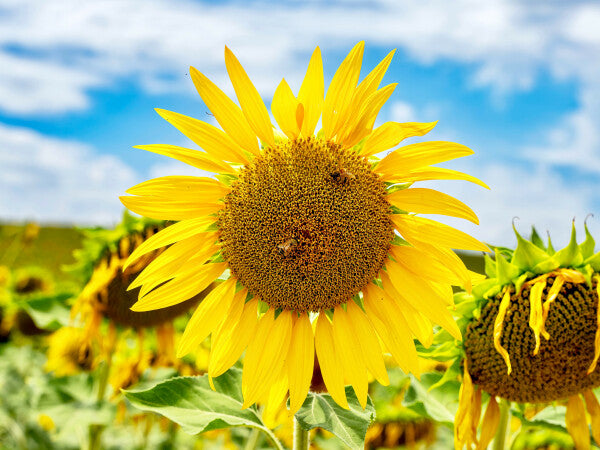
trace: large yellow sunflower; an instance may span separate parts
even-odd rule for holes
[[[298,410],[308,394],[316,355],[327,389],[337,403],[346,408],[345,383],[353,387],[362,406],[367,402],[368,372],[383,384],[389,383],[382,353],[387,350],[405,372],[419,372],[414,336],[426,345],[432,341],[432,322],[440,325],[459,339],[461,335],[448,308],[453,304],[451,284],[470,287],[471,275],[451,249],[489,250],[483,243],[457,230],[410,213],[441,214],[479,222],[472,210],[458,200],[429,188],[409,188],[413,182],[435,179],[459,179],[486,185],[469,175],[431,165],[473,153],[466,146],[448,142],[424,142],[397,148],[381,160],[373,156],[398,145],[405,138],[425,135],[436,123],[386,123],[374,129],[377,115],[397,84],[378,88],[394,53],[387,55],[358,85],[364,42],[353,47],[333,77],[325,96],[321,51],[316,47],[297,97],[284,79],[274,93],[271,110],[283,134],[275,132],[266,106],[234,54],[226,47],[225,61],[240,107],[204,75],[192,67],[190,73],[198,92],[222,129],[171,111],[157,112],[204,150],[165,145],[146,145],[139,148],[178,159],[200,169],[217,173],[216,179],[176,175],[154,179],[132,187],[121,200],[131,211],[154,218],[180,221],[145,241],[131,254],[128,264],[154,249],[170,245],[141,276],[139,301],[131,308],[139,312],[167,307],[185,301],[219,278],[224,279],[199,305],[188,324],[178,350],[179,357],[191,352],[212,333],[209,375],[214,378],[225,372],[246,350],[242,387],[246,407],[258,401],[281,403],[289,391],[291,414]],[[314,134],[320,118],[323,130]]]

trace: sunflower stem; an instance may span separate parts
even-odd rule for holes
[[[309,431],[303,429],[297,419],[294,416],[293,440],[293,450],[308,450],[310,440],[309,435]]]
[[[496,433],[493,443],[493,450],[501,450],[505,449],[507,438],[509,434],[510,430],[510,421],[511,417],[510,408],[510,402],[504,399],[501,399],[499,407],[500,409],[500,419]]]
[[[256,450],[261,431],[259,428],[255,428],[253,429],[252,429],[251,433],[244,447],[244,450]]]

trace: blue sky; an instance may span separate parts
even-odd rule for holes
[[[600,125],[600,5],[583,2],[446,1],[254,2],[135,1],[83,2],[68,0],[57,2],[2,0],[0,8],[0,220],[109,225],[118,221],[122,208],[116,197],[128,187],[151,176],[194,173],[192,169],[165,158],[130,148],[135,144],[166,143],[192,146],[152,110],[159,107],[210,120],[187,74],[192,64],[231,94],[222,54],[226,43],[243,63],[268,105],[282,76],[297,90],[314,45],[319,45],[323,53],[326,83],[350,48],[359,40],[366,40],[363,75],[392,49],[398,49],[384,81],[400,83],[380,116],[380,121],[440,121],[427,139],[457,141],[473,148],[476,155],[445,165],[477,175],[491,186],[491,192],[459,181],[427,183],[469,203],[482,219],[480,228],[452,220],[447,222],[492,243],[512,244],[511,221],[517,215],[519,228],[525,232],[534,223],[564,244],[573,217],[580,231],[587,213],[597,215],[587,223],[600,233]]]

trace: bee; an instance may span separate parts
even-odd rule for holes
[[[278,245],[277,247],[278,247],[279,254],[283,254],[285,258],[286,257],[289,256],[292,251],[297,247],[298,243],[297,239],[292,238],[290,239],[289,239],[283,243]]]
[[[334,180],[335,181],[340,184],[346,184],[351,180],[355,179],[357,177],[356,176],[346,169],[340,167],[339,171],[332,172],[330,175]]]

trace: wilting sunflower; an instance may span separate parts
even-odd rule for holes
[[[469,175],[431,165],[473,153],[466,146],[448,142],[424,142],[398,148],[380,160],[374,155],[397,146],[405,138],[425,135],[436,123],[386,123],[374,129],[377,115],[397,84],[378,88],[392,58],[393,51],[358,84],[364,46],[362,42],[353,48],[333,77],[325,96],[321,51],[316,47],[297,97],[284,79],[274,93],[271,110],[282,132],[275,132],[266,106],[234,54],[226,47],[225,61],[240,107],[204,75],[192,67],[189,72],[197,90],[221,128],[174,112],[157,109],[158,113],[205,151],[166,145],[146,145],[139,148],[171,157],[219,175],[215,177],[171,176],[149,180],[131,188],[121,201],[134,212],[158,219],[180,221],[147,240],[132,253],[127,264],[158,248],[171,245],[135,282],[142,287],[134,311],[148,311],[180,304],[220,277],[226,279],[201,302],[188,324],[178,349],[178,356],[186,355],[212,333],[209,375],[214,378],[225,372],[246,349],[242,386],[245,408],[259,400],[279,403],[289,391],[291,412],[297,411],[308,394],[316,354],[327,389],[338,404],[347,408],[344,383],[352,385],[362,406],[367,402],[368,372],[383,384],[389,383],[382,354],[388,350],[406,372],[419,372],[413,336],[425,343],[432,341],[432,323],[438,323],[459,339],[459,331],[448,308],[453,304],[451,284],[470,286],[470,274],[451,249],[487,250],[486,246],[466,234],[412,213],[440,214],[478,221],[470,207],[447,195],[427,188],[409,188],[413,182],[435,179],[459,179],[484,184]],[[314,133],[320,118],[323,129]]]
[[[86,282],[72,309],[72,316],[82,323],[90,340],[101,340],[100,326],[104,317],[114,327],[130,328],[138,331],[139,341],[139,355],[143,355],[144,328],[156,327],[156,337],[159,353],[155,359],[163,365],[171,365],[174,361],[174,335],[173,320],[197,304],[209,290],[208,288],[187,300],[171,307],[159,311],[143,312],[134,312],[129,308],[136,302],[139,289],[131,284],[143,268],[151,270],[153,261],[163,251],[159,250],[148,253],[134,264],[125,269],[125,261],[140,244],[166,226],[165,222],[145,219],[139,219],[126,215],[121,223],[112,230],[88,230],[82,248],[75,253],[77,263],[74,267],[74,271],[79,273]]]
[[[91,343],[83,329],[67,326],[59,329],[49,337],[48,359],[45,367],[48,372],[54,372],[55,376],[61,376],[70,375],[82,371],[90,371],[95,366],[94,353]]]
[[[479,448],[485,448],[495,434],[500,418],[500,411],[496,398],[520,404],[536,404],[536,412],[547,404],[559,401],[566,403],[566,425],[578,449],[590,448],[590,440],[584,407],[590,413],[593,438],[600,444],[600,407],[592,389],[600,385],[600,373],[596,369],[600,351],[600,310],[598,306],[600,283],[600,252],[594,254],[595,241],[586,227],[586,240],[578,246],[573,225],[570,243],[563,250],[555,251],[550,240],[546,246],[534,230],[531,241],[523,239],[515,229],[518,241],[517,249],[496,248],[495,262],[486,257],[487,280],[473,288],[473,295],[459,294],[463,301],[458,308],[472,313],[465,315],[463,378],[455,424],[455,446],[459,448],[477,443]],[[482,424],[481,437],[476,437],[482,403],[482,392],[489,394],[490,398]]]

